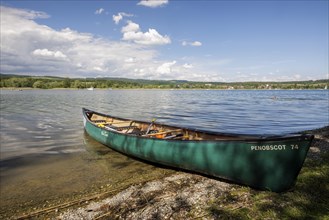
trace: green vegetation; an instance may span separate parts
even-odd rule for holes
[[[91,87],[103,89],[110,89],[108,88],[117,89],[324,89],[328,84],[328,80],[281,82],[236,82],[232,83],[216,82],[199,82],[180,80],[148,80],[136,79],[114,78],[66,78],[46,76],[28,76],[10,75],[0,74],[0,88],[32,88],[43,89],[64,88],[83,89]]]

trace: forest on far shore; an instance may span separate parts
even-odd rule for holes
[[[115,78],[67,78],[47,76],[30,76],[12,75],[0,74],[0,88],[24,88],[47,89],[61,88],[74,89],[83,89],[92,87],[102,89],[327,89],[329,80],[321,80],[278,82],[203,82],[199,82],[180,80],[149,80],[137,79]]]

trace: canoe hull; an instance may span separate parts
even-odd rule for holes
[[[156,139],[133,136],[106,130],[96,126],[85,117],[84,122],[85,129],[89,135],[99,142],[115,150],[131,156],[156,163],[197,172],[217,177],[226,179],[255,188],[268,190],[276,192],[281,192],[290,189],[294,184],[308,152],[313,136],[299,136],[286,138],[266,139],[245,140],[207,141],[187,141]]]

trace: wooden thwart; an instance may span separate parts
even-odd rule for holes
[[[129,123],[127,124],[134,122],[132,121],[121,121],[117,122],[109,122],[110,125],[118,124]]]
[[[182,129],[177,129],[175,130],[164,131],[162,132],[154,133],[143,135],[144,136],[153,136],[165,134],[177,132],[182,132]]]

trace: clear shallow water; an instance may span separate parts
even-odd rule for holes
[[[23,203],[32,206],[37,203],[51,198],[55,199],[60,195],[69,195],[99,187],[105,184],[117,182],[123,182],[137,172],[141,178],[153,172],[157,175],[154,167],[134,160],[112,151],[92,140],[84,133],[82,119],[81,108],[85,107],[116,116],[149,121],[156,117],[158,122],[187,127],[224,132],[250,134],[277,134],[290,133],[322,127],[329,124],[329,90],[312,91],[308,90],[279,90],[255,91],[187,90],[96,90],[92,91],[82,90],[35,90],[17,91],[1,90],[0,115],[1,146],[0,150],[1,204],[3,208]]]

